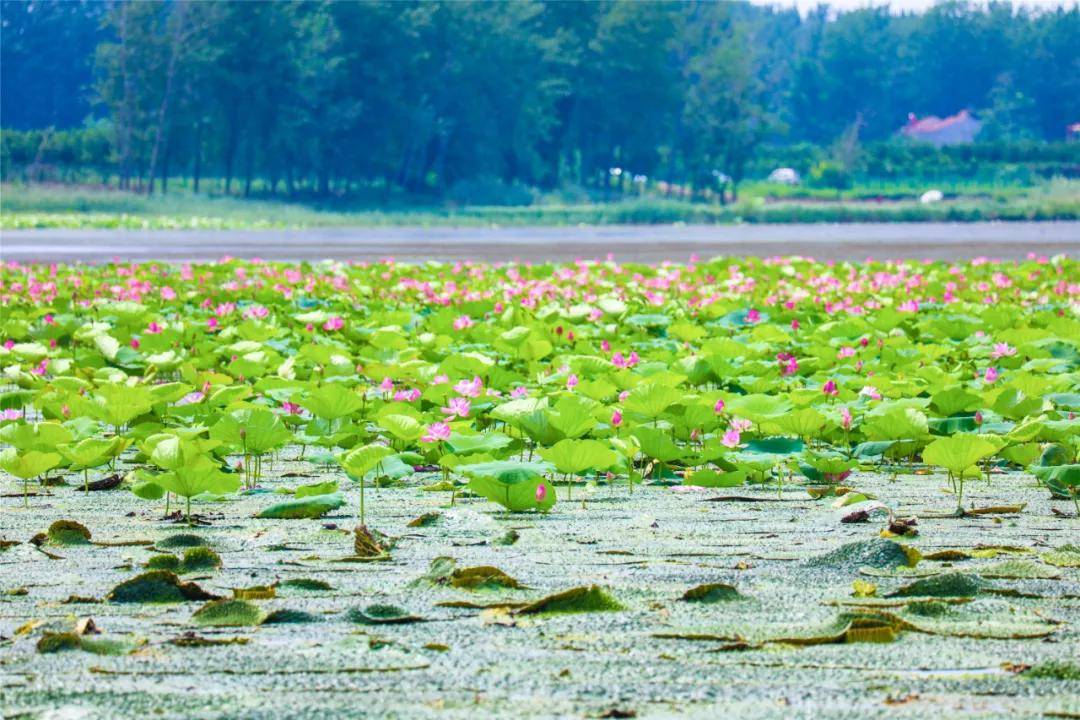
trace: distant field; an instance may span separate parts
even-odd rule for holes
[[[1070,220],[1080,218],[1080,181],[1057,180],[1034,188],[944,187],[946,200],[926,206],[916,200],[917,188],[902,186],[853,188],[831,196],[817,191],[781,190],[773,186],[751,185],[739,203],[724,205],[649,197],[590,203],[543,202],[519,206],[355,206],[309,202],[194,195],[184,192],[152,197],[124,192],[69,186],[30,187],[13,184],[3,184],[0,199],[0,228],[231,229],[288,228],[351,226],[451,226],[709,223],[888,222],[1020,220]]]

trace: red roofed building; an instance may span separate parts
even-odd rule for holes
[[[967,143],[972,142],[978,134],[983,124],[976,119],[965,109],[956,114],[945,118],[930,116],[919,119],[913,114],[909,113],[908,122],[901,130],[902,134],[911,139],[930,143],[936,146]]]

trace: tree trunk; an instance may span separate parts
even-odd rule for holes
[[[169,171],[169,165],[170,145],[166,144],[164,155],[162,162],[161,177],[160,175],[161,183],[161,191],[163,195],[167,194],[167,187]]]
[[[229,114],[229,131],[225,151],[225,195],[231,194],[231,187],[233,176],[234,162],[238,141],[239,127],[239,123],[237,102],[234,100],[232,107]]]
[[[159,154],[163,151],[168,124],[171,96],[179,58],[185,37],[187,4],[184,0],[178,0],[174,6],[175,20],[170,46],[170,54],[166,70],[165,87],[158,110],[157,124],[154,143],[152,147],[149,170],[149,179],[147,194],[154,194],[154,180],[157,169]]]
[[[252,144],[249,140],[245,145],[245,181],[243,194],[245,198],[250,197],[252,185],[253,167],[253,149]]]
[[[195,194],[199,194],[199,190],[201,175],[202,149],[202,134],[203,126],[201,120],[197,124],[196,134],[194,163],[193,174],[193,190]]]
[[[133,82],[128,69],[128,57],[129,53],[128,38],[128,2],[121,2],[120,9],[120,20],[118,29],[120,50],[119,59],[123,90],[123,98],[119,115],[118,139],[120,148],[119,168],[120,174],[120,188],[126,190],[130,187],[132,134],[133,112],[132,107],[134,95]]]
[[[318,190],[319,194],[324,196],[329,195],[330,189],[330,152],[327,144],[325,140],[321,143],[320,160],[318,174]]]

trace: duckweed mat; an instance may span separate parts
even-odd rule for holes
[[[319,519],[280,520],[255,518],[279,496],[254,492],[224,503],[196,503],[192,512],[208,524],[189,527],[123,490],[84,494],[73,476],[70,487],[52,486],[25,510],[19,498],[4,498],[0,524],[0,700],[5,718],[660,717],[1072,717],[1080,713],[1080,568],[1053,562],[1080,527],[1068,501],[1055,501],[1026,474],[1001,474],[968,484],[973,505],[1023,505],[1022,512],[952,517],[944,476],[854,474],[847,483],[889,501],[897,516],[919,517],[917,537],[881,538],[885,522],[843,523],[844,510],[797,487],[738,490],[759,502],[712,502],[723,490],[614,485],[580,486],[548,514],[511,514],[480,498],[419,490],[437,478],[413,476],[400,487],[367,490],[367,526],[388,536],[386,557],[367,562],[355,555],[358,493],[350,484],[342,507]],[[115,588],[161,564],[165,554],[175,557],[168,591],[128,592],[129,603],[108,599]],[[286,459],[263,487],[330,480],[341,472]],[[29,542],[55,522],[76,517],[92,535],[87,543]],[[218,567],[190,547],[210,547],[221,559]],[[188,600],[176,585],[200,590]],[[688,591],[713,584],[723,592]]]

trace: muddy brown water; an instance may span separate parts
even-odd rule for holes
[[[451,227],[323,228],[284,230],[226,231],[11,230],[0,232],[0,256],[4,261],[37,262],[102,262],[112,260],[210,260],[226,256],[280,260],[375,260],[388,257],[415,262],[431,260],[518,261],[534,262],[602,258],[611,253],[617,260],[642,262],[685,261],[695,254],[704,259],[718,255],[802,255],[824,260],[851,260],[899,258],[946,260],[983,256],[1017,260],[1031,253],[1080,255],[1080,222],[813,224],[716,226],[699,225],[460,228]]]

